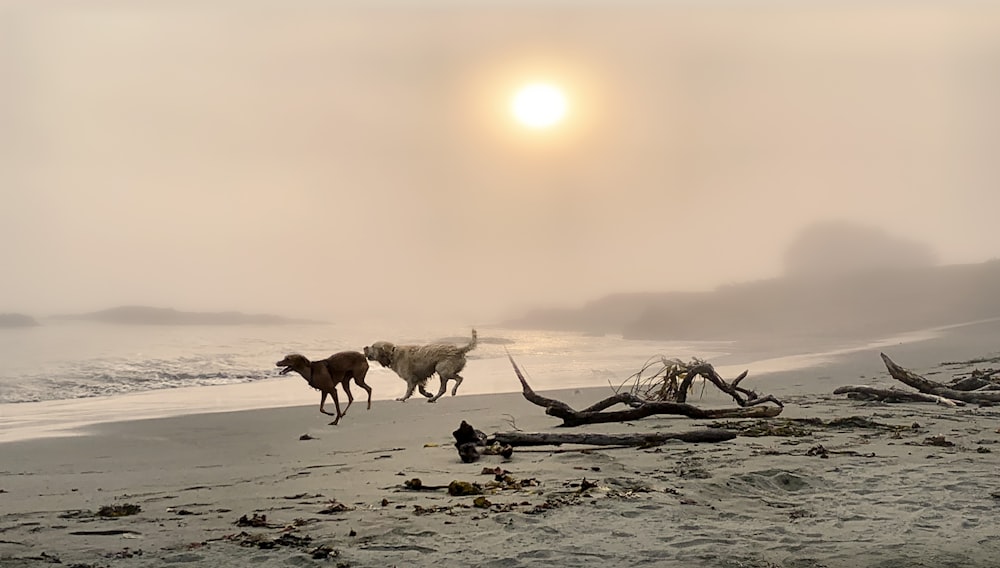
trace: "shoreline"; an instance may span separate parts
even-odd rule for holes
[[[297,375],[229,385],[199,386],[152,390],[120,395],[23,403],[0,404],[0,444],[52,437],[69,437],[85,435],[84,428],[97,424],[207,414],[281,408],[318,406],[318,392],[308,389]],[[754,346],[708,360],[723,377],[735,376],[745,369],[751,370],[750,385],[755,378],[764,381],[775,394],[794,394],[792,387],[802,388],[802,381],[784,383],[784,379],[820,372],[832,366],[857,368],[860,375],[885,372],[877,358],[877,350],[892,348],[919,354],[921,350],[910,347],[932,340],[944,340],[955,346],[975,335],[972,331],[980,325],[1000,329],[1000,317],[908,332],[862,343],[810,351],[807,344],[821,345],[815,340],[792,349],[796,353],[774,356],[761,346]],[[465,381],[460,395],[507,394],[520,392],[506,361],[478,359],[470,363],[480,365],[489,360],[487,380],[479,382]],[[403,393],[404,385],[391,371],[374,366],[371,376],[377,376],[380,384],[373,394],[372,401],[390,401]],[[537,384],[532,381],[538,391],[565,389],[606,391],[608,386],[574,384],[546,387],[543,380]],[[862,359],[865,353],[873,353],[871,369]],[[984,353],[966,350],[970,358]],[[916,369],[926,366],[927,362],[917,361]]]
[[[786,406],[780,418],[761,422],[782,425],[789,419],[806,419],[804,432],[746,435],[716,444],[670,443],[651,448],[563,447],[517,448],[509,461],[489,454],[474,464],[459,461],[451,433],[463,419],[483,431],[556,431],[559,421],[517,394],[461,394],[435,403],[380,401],[369,411],[355,406],[337,428],[310,405],[90,424],[75,437],[53,437],[6,443],[0,481],[0,561],[5,568],[39,568],[53,563],[106,568],[155,568],[168,565],[283,568],[289,566],[468,566],[524,568],[555,564],[579,568],[596,565],[732,568],[869,568],[990,567],[1000,552],[994,529],[999,522],[1000,412],[992,408],[870,403],[830,394],[835,385],[856,382],[859,374],[879,382],[877,349],[885,349],[902,364],[922,372],[941,372],[940,362],[997,352],[996,326],[966,328],[925,341],[853,351],[809,370],[759,375],[750,387],[781,397]],[[564,430],[582,433],[673,433],[726,423],[659,415],[627,423],[600,424]],[[404,483],[415,478],[432,487],[456,481],[480,484],[485,502],[439,490],[411,491]],[[552,396],[579,409],[608,394],[606,388],[550,390]],[[93,513],[110,505],[135,505],[135,515],[103,519]],[[496,467],[519,483],[490,488]],[[728,403],[719,394],[690,401],[700,406]],[[836,427],[818,427],[816,420],[843,423]],[[258,526],[239,523],[257,517]]]

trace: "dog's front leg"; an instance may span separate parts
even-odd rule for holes
[[[415,388],[415,385],[413,381],[407,381],[408,386],[406,392],[403,397],[395,399],[398,401],[402,401],[404,402],[411,397]]]
[[[325,402],[329,393],[323,392],[321,394],[320,412],[332,416],[338,416],[325,410]],[[338,414],[339,412],[339,404],[338,406]]]

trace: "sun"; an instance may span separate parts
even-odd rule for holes
[[[554,85],[543,83],[533,83],[522,87],[516,92],[511,101],[511,111],[515,119],[524,126],[534,129],[546,129],[554,126],[566,118],[568,107],[567,100],[562,90]]]

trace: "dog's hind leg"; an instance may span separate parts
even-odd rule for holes
[[[425,386],[422,382],[418,387],[419,392],[424,396],[427,398],[431,398],[435,395],[426,390]]]
[[[458,387],[459,387],[464,378],[457,374],[456,374],[451,377],[455,382],[452,388],[451,395],[456,397]]]
[[[364,379],[364,375],[359,377],[355,377],[355,383],[360,387],[366,391],[368,396],[367,405],[367,409],[370,410],[371,408],[371,404],[372,388],[366,384]],[[345,385],[346,388],[346,382]]]
[[[438,392],[432,397],[428,399],[428,402],[432,403],[437,401],[446,391],[448,378],[443,375],[439,375],[440,379],[440,387]]]
[[[337,425],[339,421],[343,416],[339,404],[339,398],[336,390],[336,386],[334,384],[334,388],[330,391],[330,395],[333,399],[335,405],[336,411],[335,419],[328,425]],[[348,395],[350,396],[349,390]]]
[[[347,396],[348,400],[347,404],[340,415],[340,416],[344,416],[349,408],[353,402],[353,396],[350,389],[349,384],[349,377],[348,380],[345,380],[341,383]]]

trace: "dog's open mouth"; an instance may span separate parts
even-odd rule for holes
[[[279,371],[278,375],[285,375],[292,371],[293,370],[291,366],[287,365],[288,364],[284,362],[280,362],[275,365],[279,367],[284,367]]]

